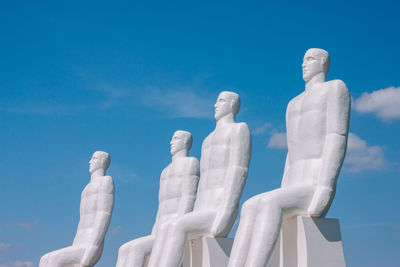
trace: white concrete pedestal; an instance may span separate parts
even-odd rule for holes
[[[182,267],[224,267],[228,265],[229,257],[233,243],[233,239],[226,238],[201,237],[201,238],[189,240],[185,250],[185,254]]]
[[[346,267],[344,256],[339,223],[339,219],[312,218],[303,216],[298,216],[284,221],[281,232],[280,238],[276,245],[275,250],[268,266],[273,267]]]

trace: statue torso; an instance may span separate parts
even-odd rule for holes
[[[237,127],[237,123],[228,123],[230,124],[225,124],[218,127],[203,141],[202,148],[200,166],[200,178],[194,211],[203,210],[218,209],[219,206],[224,196],[225,175],[230,159],[231,135],[234,127]]]
[[[288,105],[286,115],[287,141],[289,156],[289,165],[288,174],[286,182],[286,186],[295,185],[315,184],[318,178],[322,162],[322,155],[325,143],[327,126],[327,97],[329,89],[333,86],[333,82],[325,82],[316,85],[292,99]]]
[[[157,224],[161,224],[165,221],[171,218],[176,216],[178,211],[181,199],[184,179],[188,179],[190,175],[194,175],[197,171],[191,169],[192,165],[190,161],[195,159],[194,158],[185,157],[176,159],[167,166],[162,172],[160,180],[159,199],[159,207],[157,215]]]
[[[103,203],[106,202],[106,205],[113,205],[113,201],[114,187],[109,185],[112,180],[110,176],[106,176],[102,177],[97,177],[96,179],[92,179],[86,186],[82,192],[81,196],[80,211],[80,219],[76,235],[74,241],[74,245],[79,244],[86,244],[86,242],[92,234],[94,230],[94,226],[96,222],[96,216],[104,207]]]

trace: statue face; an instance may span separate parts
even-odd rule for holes
[[[323,67],[324,62],[324,58],[323,58],[319,55],[313,51],[307,51],[303,59],[302,70],[303,68],[303,80],[306,82],[310,81],[314,76],[322,72],[324,72],[324,65]]]
[[[232,99],[226,93],[222,92],[218,97],[218,98],[214,107],[215,107],[215,118],[217,121],[228,114],[233,112],[232,107]]]
[[[89,162],[89,172],[92,173],[99,169],[100,169],[104,168],[104,164],[105,160],[104,159],[99,153],[95,152],[92,157],[90,161]]]
[[[175,155],[178,152],[186,148],[185,135],[184,137],[182,133],[176,132],[173,136],[170,143],[171,146],[170,151],[171,155]]]

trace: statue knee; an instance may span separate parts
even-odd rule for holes
[[[39,266],[41,267],[44,267],[47,261],[48,254],[45,255],[40,258]]]
[[[118,253],[118,258],[119,256],[123,256],[127,253],[128,249],[128,245],[130,244],[127,243],[125,244],[124,244],[119,248]]]
[[[241,214],[242,216],[247,214],[249,212],[255,209],[256,209],[257,205],[256,206],[256,201],[252,200],[254,199],[250,199],[246,201],[245,201],[242,206],[241,210]]]
[[[278,200],[273,198],[269,198],[264,200],[263,200],[261,204],[263,212],[269,214],[269,215],[272,213],[281,213],[282,211]]]
[[[177,220],[176,220],[170,223],[170,231],[176,234],[177,233],[182,232],[184,227],[183,228],[183,223],[181,221]]]
[[[162,224],[160,227],[159,225],[158,232],[164,233],[169,230],[167,229],[170,227],[170,223],[166,223]]]
[[[52,253],[49,253],[45,254],[45,255],[41,257],[39,264],[40,267],[45,267],[50,266],[51,262],[52,255],[50,254]]]

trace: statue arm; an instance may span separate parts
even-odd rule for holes
[[[281,187],[283,187],[285,186],[287,182],[287,178],[289,167],[289,152],[288,150],[286,157],[284,169],[284,172],[282,178]],[[290,101],[287,108],[285,118],[286,122],[288,122],[289,121],[288,116],[289,115],[288,112],[291,105],[292,101]],[[287,136],[286,137],[287,139]]]
[[[159,206],[157,211],[156,218],[156,219],[151,232],[153,234],[157,231],[159,222],[160,211]],[[161,196],[162,190],[161,191],[162,181],[165,175],[165,173],[168,167],[166,167],[162,172],[160,176],[160,180],[159,193],[159,198],[158,200],[160,205],[161,200]]]
[[[199,179],[199,161],[195,158],[185,158],[187,165],[184,169],[188,172],[181,178],[183,179],[182,184],[182,196],[179,205],[177,216],[180,216],[193,210],[194,205],[196,197],[197,187]]]
[[[335,194],[336,188],[336,184],[344,158],[346,153],[350,111],[350,96],[346,85],[338,79],[335,86],[328,91],[327,108],[327,135],[325,141],[322,157],[322,166],[318,180],[317,187],[308,210],[309,215],[315,217],[324,216],[328,210]]]
[[[248,127],[245,123],[241,123],[233,129],[231,137],[230,157],[229,164],[225,173],[224,198],[213,224],[211,231],[212,235],[217,236],[225,230],[226,226],[233,222],[237,213],[240,198],[247,178],[249,165],[251,156],[251,135]]]
[[[93,226],[93,230],[92,234],[88,243],[89,244],[85,250],[85,252],[81,261],[82,266],[91,266],[95,263],[91,262],[98,251],[102,245],[106,233],[110,222],[113,208],[114,200],[114,185],[111,177],[106,175],[106,180],[99,190],[97,197],[98,197],[96,205],[97,205],[97,209],[95,217],[95,223]]]
[[[284,187],[287,181],[287,178],[289,166],[289,151],[286,156],[285,166],[284,167],[284,171],[282,179],[281,187]]]

